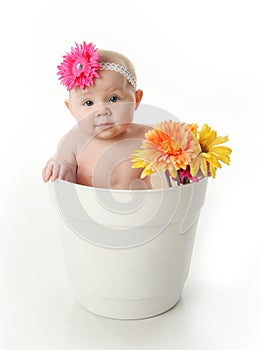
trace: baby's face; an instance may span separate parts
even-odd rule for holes
[[[84,91],[77,87],[70,91],[69,107],[71,112],[77,121],[80,127],[87,133],[92,136],[102,139],[113,139],[124,133],[128,128],[133,119],[134,110],[136,109],[136,94],[134,89],[121,74],[114,71],[100,71],[100,78],[95,79],[93,86],[87,87]]]

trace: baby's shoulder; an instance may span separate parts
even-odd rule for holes
[[[152,126],[148,125],[142,124],[133,123],[132,126],[132,134],[136,135],[134,136],[144,137],[145,133],[149,131],[151,128],[152,130]]]
[[[82,144],[87,142],[90,141],[91,137],[91,136],[87,134],[77,125],[75,125],[70,131],[70,137],[72,141],[73,142],[77,144]]]

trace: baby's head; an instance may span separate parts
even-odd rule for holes
[[[83,43],[83,45],[76,44],[76,48],[71,48],[71,53],[64,56],[64,60],[60,66],[58,66],[61,83],[66,86],[69,91],[69,98],[64,102],[76,120],[84,124],[89,133],[98,135],[103,138],[113,138],[126,131],[133,119],[133,115],[134,111],[139,105],[143,95],[142,90],[136,90],[136,75],[134,67],[131,61],[126,57],[118,52],[103,50],[96,50],[93,44],[88,44]]]
[[[124,76],[132,87],[136,90],[136,81],[137,79],[135,69],[133,64],[127,57],[120,53],[114,51],[104,50],[98,50],[98,52],[100,56],[99,60],[100,66],[100,70],[113,70],[118,72]]]

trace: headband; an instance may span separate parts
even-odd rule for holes
[[[84,41],[83,44],[77,44],[77,42],[75,47],[71,47],[71,52],[63,56],[63,62],[57,67],[58,69],[59,80],[61,80],[61,84],[67,87],[67,90],[72,90],[75,86],[79,86],[83,90],[88,86],[92,86],[95,78],[99,78],[100,76],[98,73],[99,70],[108,70],[115,71],[119,73],[124,76],[131,85],[136,89],[136,80],[129,70],[125,67],[119,64],[110,62],[99,62],[100,54],[99,56],[98,50],[93,43],[86,44]]]

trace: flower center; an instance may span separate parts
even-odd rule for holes
[[[181,153],[181,149],[179,145],[173,140],[166,140],[162,142],[161,145],[164,150],[164,152],[168,154],[168,155],[172,155],[179,154]]]
[[[201,147],[201,149],[203,153],[208,153],[209,151],[207,146],[202,144],[200,145]]]

